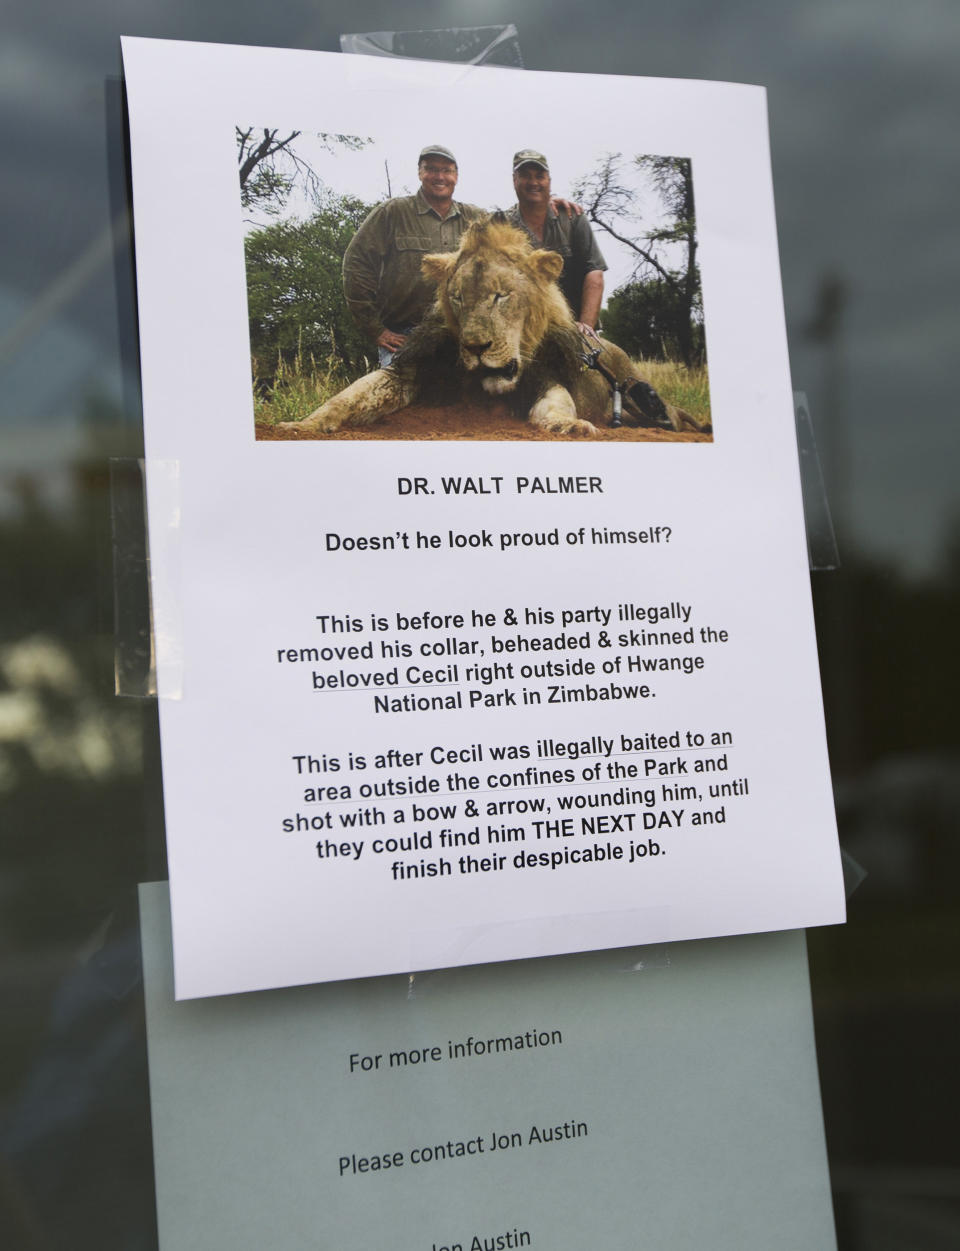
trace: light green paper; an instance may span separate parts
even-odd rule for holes
[[[168,886],[157,882],[140,888],[160,1251],[502,1251],[514,1245],[545,1251],[830,1251],[834,1243],[803,934],[784,932],[463,968],[408,978],[393,977],[174,1002]],[[487,1039],[558,1029],[563,1043],[455,1060],[447,1058],[448,1040]],[[412,1149],[480,1138],[484,1152],[414,1165]],[[338,1158],[398,1152],[406,1162],[388,1170],[340,1174]],[[390,1052],[438,1045],[444,1059],[389,1069]],[[587,1123],[587,1134],[530,1144],[530,1128]],[[383,1056],[378,1070],[349,1072],[350,1055]],[[490,1152],[491,1134],[519,1134],[523,1145]]]

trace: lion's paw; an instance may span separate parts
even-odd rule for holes
[[[309,438],[332,432],[336,427],[329,427],[324,423],[305,419],[303,420],[277,423],[276,429],[296,438]]]
[[[596,426],[588,421],[577,418],[571,418],[564,416],[557,417],[540,422],[540,427],[552,433],[563,434],[573,437],[587,438],[596,436],[598,432]]]
[[[328,402],[299,421],[278,423],[278,428],[295,436],[307,438],[333,433],[342,428],[346,421],[342,405],[338,405],[334,402]]]
[[[596,427],[589,422],[578,417],[572,396],[564,387],[556,383],[546,391],[530,410],[529,417],[532,424],[547,432],[578,437],[591,437],[597,434]]]

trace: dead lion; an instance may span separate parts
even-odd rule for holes
[[[437,283],[439,300],[423,324],[414,330],[389,367],[372,372],[344,389],[300,422],[284,423],[282,428],[301,435],[331,433],[343,427],[362,427],[412,404],[449,405],[489,397],[506,398],[517,413],[542,430],[564,435],[587,436],[597,434],[596,422],[610,423],[614,393],[603,371],[622,385],[624,422],[628,425],[706,431],[690,414],[664,403],[620,348],[601,340],[597,368],[585,368],[584,344],[556,281],[564,263],[557,253],[533,249],[524,234],[498,216],[471,225],[456,252],[425,256],[422,271]]]

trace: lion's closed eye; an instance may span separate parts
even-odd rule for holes
[[[496,292],[493,296],[492,301],[494,305],[504,302],[510,298],[511,293]]]

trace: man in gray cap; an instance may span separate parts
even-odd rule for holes
[[[435,288],[423,277],[420,267],[424,254],[456,250],[467,226],[483,214],[483,209],[453,200],[458,174],[457,162],[451,150],[437,144],[427,146],[420,152],[418,164],[419,190],[415,195],[390,199],[375,207],[361,224],[343,256],[343,283],[347,304],[357,324],[377,346],[381,367],[388,365],[405,340],[406,334],[421,321],[436,298]]]
[[[534,247],[555,251],[563,257],[564,266],[559,283],[581,331],[586,336],[595,338],[604,289],[603,273],[607,268],[586,216],[558,213],[551,201],[551,184],[548,160],[542,153],[529,148],[518,151],[513,157],[513,180],[518,202],[508,215],[512,222],[526,231]]]

